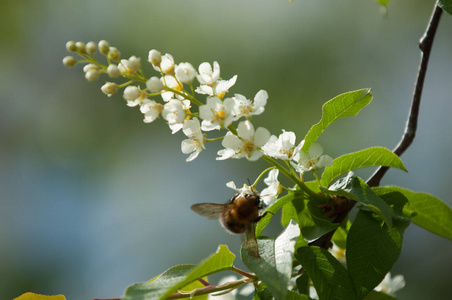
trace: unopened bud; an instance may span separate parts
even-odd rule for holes
[[[107,69],[107,74],[112,78],[116,78],[120,76],[120,72],[117,66],[118,65],[112,64],[110,64]]]
[[[98,79],[99,77],[99,72],[96,70],[91,70],[87,72],[86,71],[85,77],[88,81],[92,82]]]
[[[116,83],[112,82],[107,82],[101,87],[101,91],[109,97],[110,97],[118,91],[118,85]]]
[[[79,42],[81,41],[77,42],[76,43],[77,51],[80,53],[86,53],[86,46],[84,42]]]
[[[101,40],[98,44],[98,46],[100,53],[105,54],[103,55],[107,55],[109,51],[110,47],[109,42],[105,40]]]
[[[120,51],[115,47],[110,47],[108,53],[108,58],[111,60],[115,61],[119,61],[120,59]]]
[[[123,96],[125,100],[129,101],[133,101],[139,97],[140,97],[141,93],[140,89],[136,86],[127,86],[124,91]]]
[[[90,64],[85,65],[83,69],[84,72],[86,73],[90,71],[98,71],[99,69],[99,67],[94,64],[90,63]]]
[[[146,86],[148,90],[152,93],[156,93],[162,91],[164,87],[162,83],[159,78],[154,76],[155,77],[151,77],[146,83]]]
[[[75,42],[73,41],[68,41],[66,44],[66,49],[71,52],[73,52],[77,51],[77,47]]]
[[[74,57],[70,56],[65,56],[63,60],[63,64],[66,66],[74,66],[77,62],[77,61]]]
[[[96,43],[95,43],[91,41],[86,44],[86,49],[87,53],[92,55],[93,54],[96,52],[97,48],[97,47]]]
[[[148,60],[149,62],[155,66],[159,66],[161,61],[161,53],[158,51],[154,49],[153,49],[149,51]]]

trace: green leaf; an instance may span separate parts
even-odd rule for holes
[[[402,194],[408,201],[411,207],[404,208],[407,214],[412,209],[417,214],[410,220],[415,224],[438,235],[446,238],[452,240],[452,209],[446,204],[439,199],[429,194],[425,193],[416,192],[406,189],[394,186],[386,186],[375,191],[381,193],[384,197],[396,193]]]
[[[358,299],[356,293],[353,283],[346,269],[339,261],[335,259],[331,253],[324,249],[312,246],[310,247],[302,247],[298,249],[295,257],[302,265],[311,279],[318,294],[320,300],[327,299],[349,300]]]
[[[438,0],[438,6],[440,7],[449,14],[452,15],[452,0]]]
[[[323,186],[328,187],[332,181],[335,178],[350,171],[360,168],[374,166],[384,166],[398,168],[407,171],[400,158],[390,150],[382,147],[374,147],[366,149],[360,151],[344,155],[334,159],[333,165],[326,167],[322,175],[321,184]]]
[[[296,284],[298,291],[302,294],[308,294],[309,292],[309,277],[306,273],[304,274],[303,274],[296,279]]]
[[[292,273],[292,264],[295,246],[295,244],[300,233],[298,225],[293,220],[277,238],[257,239],[260,257],[251,256],[245,247],[242,247],[241,252],[243,262],[249,269],[257,275],[268,288],[276,299],[284,300],[286,298],[288,286]]]
[[[357,115],[359,111],[369,103],[372,100],[371,89],[361,89],[363,90],[352,91],[339,95],[325,103],[322,108],[322,118],[317,124],[313,125],[305,137],[305,142],[302,149],[306,154],[310,147],[327,127],[332,123],[338,119],[344,117]]]
[[[16,298],[13,300],[64,300],[66,299],[65,296],[61,295],[52,295],[52,296],[37,294],[29,292],[27,292]]]
[[[346,241],[348,232],[351,226],[351,224],[348,218],[342,222],[340,227],[336,230],[332,238],[332,240],[338,247],[342,249],[346,249]]]
[[[267,214],[257,223],[255,228],[256,236],[259,237],[262,233],[263,229],[269,224],[274,214],[286,204],[292,200],[294,196],[294,192],[289,192],[288,195],[284,196],[279,199],[268,208],[266,210]]]
[[[327,233],[337,228],[340,224],[333,223],[323,215],[320,208],[315,206],[318,204],[322,204],[311,200],[307,200],[300,197],[295,197],[292,201],[286,204],[283,209],[282,222],[284,227],[292,219],[297,221],[301,230],[301,234],[306,240],[310,241],[314,240]]]
[[[387,294],[380,292],[375,291],[373,290],[368,294],[364,300],[395,300],[397,299]]]
[[[230,269],[236,256],[224,245],[220,245],[216,253],[212,255],[198,265],[179,265],[171,268],[163,273],[152,281],[143,283],[137,283],[132,285],[127,288],[123,297],[122,300],[144,300],[165,299],[172,294],[196,280],[214,273]]]
[[[311,298],[309,298],[309,296],[302,294],[297,293],[292,291],[288,291],[288,293],[286,299],[287,300],[311,300]]]
[[[348,270],[355,284],[359,299],[362,299],[381,282],[397,260],[401,252],[404,231],[409,224],[409,222],[403,220],[393,219],[393,227],[388,227],[387,224],[382,224],[382,221],[370,212],[361,210],[358,213],[348,233],[347,242],[346,260]]]
[[[353,172],[349,172],[347,177],[340,179],[330,186],[330,187],[327,191],[325,188],[324,192],[336,195],[350,198],[363,204],[365,208],[366,208],[376,213],[390,226],[392,226],[392,215],[390,207],[380,198],[376,195],[368,185],[359,177],[355,176]]]

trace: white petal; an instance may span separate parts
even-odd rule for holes
[[[236,151],[240,150],[241,148],[242,142],[238,137],[233,134],[229,132],[228,132],[223,139],[222,143],[223,147],[235,150]]]
[[[323,149],[321,145],[317,143],[313,143],[310,147],[308,151],[308,155],[312,158],[317,158],[321,156],[323,152]]]
[[[256,146],[260,147],[264,145],[270,138],[271,134],[270,133],[266,128],[260,127],[256,130],[255,138],[254,136],[254,142]]]
[[[265,90],[260,90],[256,95],[254,99],[254,105],[257,107],[263,107],[267,104],[268,94]]]
[[[231,149],[224,149],[217,152],[217,154],[221,157],[217,157],[216,160],[224,160],[232,157],[235,153],[235,151]]]
[[[246,121],[240,122],[237,129],[238,136],[246,140],[252,140],[254,136],[254,128],[251,122],[247,120]]]
[[[333,165],[333,158],[327,155],[322,155],[316,165],[318,167],[316,168],[321,168]]]

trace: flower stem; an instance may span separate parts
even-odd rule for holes
[[[265,155],[262,157],[268,162],[274,166],[284,174],[296,184],[307,194],[312,198],[314,199],[318,199],[322,198],[322,197],[307,187],[299,178],[295,176],[275,160],[269,156]]]
[[[270,167],[264,170],[258,177],[252,185],[253,188],[255,188],[255,187],[264,174],[271,170],[277,168],[273,166],[274,167]]]

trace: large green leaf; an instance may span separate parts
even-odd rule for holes
[[[405,197],[409,203],[410,207],[404,207],[404,211],[408,210],[408,214],[412,209],[416,214],[410,220],[417,225],[438,235],[446,238],[452,240],[452,209],[446,204],[439,199],[429,194],[425,193],[416,192],[396,186],[384,186],[386,187],[375,188],[374,191],[382,197],[385,197],[389,199],[393,199],[397,196]]]
[[[232,266],[235,256],[225,245],[220,245],[216,253],[212,255],[198,265],[179,265],[171,268],[163,273],[152,281],[143,283],[137,283],[132,285],[127,288],[123,297],[122,300],[150,300],[165,299],[171,294],[176,292],[189,284],[195,280],[202,278],[211,274],[232,268]]]
[[[367,105],[372,100],[371,89],[361,89],[363,90],[352,91],[339,95],[325,103],[322,108],[322,118],[317,124],[313,125],[305,137],[305,142],[302,149],[306,154],[310,147],[317,139],[324,130],[332,123],[338,119],[344,117],[357,115],[361,109]]]
[[[356,216],[347,236],[347,243],[346,260],[348,270],[355,284],[359,299],[363,299],[370,292],[381,282],[397,260],[401,252],[404,231],[410,222],[402,219],[394,219],[392,228],[375,215],[368,211],[360,210]]]
[[[353,172],[348,173],[347,177],[340,179],[330,186],[328,190],[324,189],[323,191],[326,193],[330,193],[336,195],[350,198],[363,204],[365,208],[366,208],[380,215],[383,220],[390,226],[392,225],[392,215],[390,207],[380,198],[376,195],[368,185],[359,177],[355,176]]]
[[[452,0],[438,0],[438,6],[440,7],[449,14],[452,15]]]
[[[400,158],[390,150],[382,147],[373,147],[356,152],[347,154],[334,159],[333,165],[326,167],[322,175],[321,184],[323,186],[328,187],[332,180],[341,175],[353,170],[360,168],[374,166],[384,166],[398,168],[407,171]]]
[[[318,294],[320,300],[338,299],[349,300],[358,299],[356,293],[351,277],[345,268],[331,253],[324,249],[312,246],[310,247],[302,247],[297,250],[295,257],[301,264],[311,279]]]
[[[310,241],[314,240],[327,233],[337,228],[340,224],[333,223],[325,217],[321,210],[317,205],[322,203],[319,203],[298,197],[294,197],[292,201],[286,204],[283,209],[282,220],[282,225],[286,226],[291,219],[296,220],[301,230],[301,234],[306,240]]]
[[[277,238],[257,239],[260,257],[251,256],[246,248],[242,247],[241,251],[242,259],[246,266],[259,277],[271,292],[276,299],[285,300],[288,290],[289,281],[292,274],[292,266],[295,244],[300,233],[298,225],[293,220]]]

